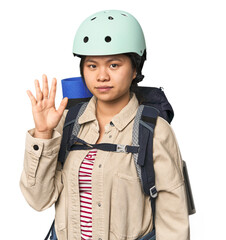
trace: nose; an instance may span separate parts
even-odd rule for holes
[[[97,80],[98,81],[103,82],[111,80],[110,79],[109,73],[108,73],[106,68],[105,67],[101,67],[103,68],[100,68],[98,73]]]

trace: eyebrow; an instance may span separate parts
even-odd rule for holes
[[[123,60],[119,58],[113,58],[115,57],[108,59],[106,62],[118,61],[123,62]],[[99,63],[91,58],[89,58],[84,61],[86,62]]]
[[[87,59],[83,62],[87,63],[86,62],[98,63],[97,62],[91,59]]]

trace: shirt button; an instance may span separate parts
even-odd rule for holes
[[[113,122],[111,120],[110,125],[113,126],[114,126]]]
[[[99,164],[99,168],[103,167],[102,166],[102,164]]]
[[[112,135],[109,135],[109,138],[112,138]]]
[[[39,151],[39,146],[38,145],[34,145],[33,148],[33,149],[37,151],[38,149]]]
[[[98,203],[98,206],[101,207],[101,203]]]
[[[98,238],[98,240],[103,240],[100,238]]]

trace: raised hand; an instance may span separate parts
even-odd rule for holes
[[[38,80],[35,80],[36,98],[33,95],[30,90],[26,91],[30,99],[32,106],[32,111],[35,124],[35,132],[34,137],[48,139],[52,137],[52,134],[53,130],[58,124],[60,120],[67,105],[68,99],[64,98],[61,102],[59,107],[56,111],[55,105],[55,101],[57,81],[54,77],[51,85],[50,93],[49,90],[47,76],[45,75],[42,76],[43,86],[42,91]]]

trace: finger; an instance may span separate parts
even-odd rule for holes
[[[29,89],[28,91],[27,89],[27,95],[29,96],[32,106],[34,106],[38,103],[37,102],[35,98]]]
[[[63,113],[66,107],[68,102],[68,98],[66,96],[61,102],[59,107],[58,110],[57,110],[60,115],[63,115]]]
[[[49,93],[48,82],[47,77],[44,73],[42,77],[43,83],[43,98],[48,98]]]
[[[51,100],[54,102],[55,102],[56,90],[57,81],[56,78],[53,78],[50,91],[49,98]]]
[[[42,100],[43,96],[40,86],[39,81],[37,80],[35,80],[35,85],[36,93],[36,97],[37,101],[38,101]]]

